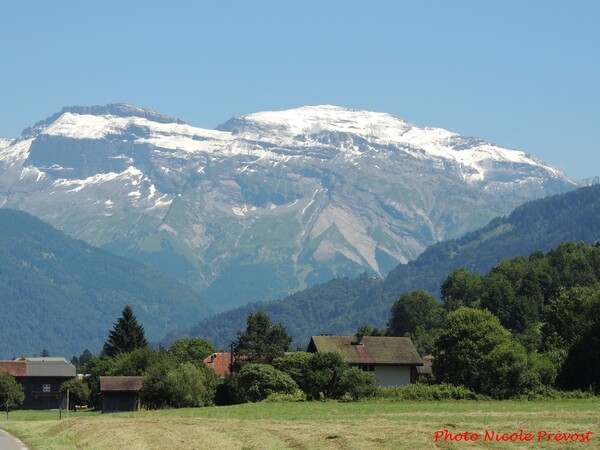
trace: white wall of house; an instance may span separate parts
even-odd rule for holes
[[[391,386],[407,385],[411,383],[410,366],[379,366],[375,365],[373,373],[382,387]]]

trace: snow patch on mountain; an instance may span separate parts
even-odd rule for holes
[[[348,109],[329,105],[323,106],[309,106],[283,111],[260,112],[234,118],[217,128],[234,133],[239,138],[257,141],[262,140],[274,144],[285,146],[328,147],[320,137],[325,132],[346,134],[362,138],[369,143],[367,148],[359,146],[350,138],[346,141],[335,142],[338,151],[350,159],[363,156],[366,151],[377,151],[377,147],[394,146],[418,160],[435,159],[457,164],[464,180],[470,183],[484,182],[487,172],[486,166],[491,161],[537,166],[554,177],[568,181],[568,177],[522,151],[505,149],[474,138],[466,138],[452,132],[438,128],[420,128],[390,114]]]
[[[10,141],[6,147],[2,146],[5,144],[0,145],[0,162],[7,167],[12,167],[19,164],[23,164],[29,155],[29,149],[33,140],[34,139],[26,139],[22,140],[16,140]]]
[[[124,172],[118,173],[113,172],[96,174],[85,179],[59,179],[53,182],[54,187],[66,188],[65,192],[79,192],[86,188],[106,183],[112,182],[116,180],[126,181],[130,186],[137,186],[143,180],[148,180],[140,170],[134,167],[128,167]],[[140,197],[141,195],[138,189],[130,191],[127,195],[129,196]]]

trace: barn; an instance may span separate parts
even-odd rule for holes
[[[100,376],[100,389],[102,397],[102,412],[106,413],[132,411],[136,411],[140,409],[140,392],[143,382],[143,377],[139,376]]]
[[[20,383],[23,388],[25,396],[24,402],[22,406],[23,409],[34,409],[38,410],[49,409],[55,409],[60,407],[63,395],[60,391],[61,384],[76,377],[76,367],[63,357],[41,357],[39,358],[25,358],[20,360],[8,361],[0,361],[0,370],[6,371],[15,377],[16,381]]]

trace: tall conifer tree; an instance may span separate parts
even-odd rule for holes
[[[122,353],[128,353],[138,348],[143,348],[148,346],[143,326],[139,324],[130,306],[126,305],[123,310],[122,315],[114,324],[112,329],[109,333],[108,339],[103,346],[103,356],[112,357]]]

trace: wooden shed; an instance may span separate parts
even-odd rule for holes
[[[143,377],[139,376],[100,376],[100,389],[102,397],[102,413],[133,411],[140,410],[140,391],[142,387]]]

